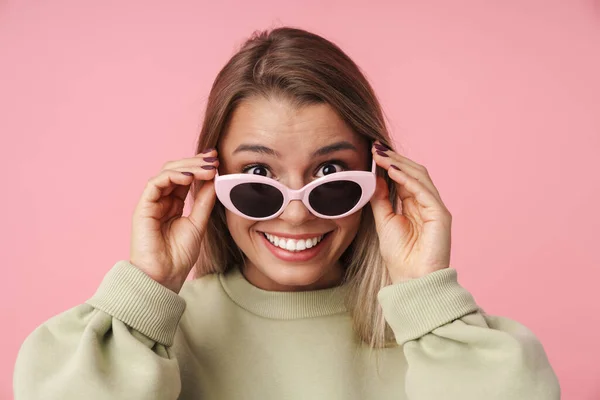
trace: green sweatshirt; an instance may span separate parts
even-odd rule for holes
[[[15,400],[100,400],[234,399],[421,400],[554,400],[560,398],[559,383],[540,342],[525,326],[506,318],[487,315],[478,307],[470,293],[457,283],[457,271],[450,268],[432,273],[422,278],[385,287],[377,295],[386,320],[394,331],[398,346],[375,350],[371,355],[367,345],[361,343],[352,329],[352,321],[343,303],[347,286],[304,292],[268,292],[251,285],[236,267],[225,274],[214,274],[186,282],[179,295],[170,291],[126,261],[119,261],[107,274],[93,297],[86,302],[48,320],[28,336],[20,349],[14,371]]]

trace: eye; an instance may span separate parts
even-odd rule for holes
[[[323,164],[319,167],[319,171],[323,171],[323,176],[338,172],[340,172],[346,169],[348,169],[347,168],[346,164],[339,161],[335,161],[337,162],[328,162]],[[322,177],[320,176],[317,174],[318,177]]]
[[[256,175],[266,176],[267,177],[272,178],[272,176],[267,175],[270,173],[267,166],[260,164],[257,164],[253,165],[246,166],[242,169],[242,173],[248,173]]]

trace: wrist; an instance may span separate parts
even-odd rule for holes
[[[154,276],[142,270],[145,273],[151,278],[158,283],[177,294],[179,293],[183,285],[184,279],[183,280],[179,278],[173,277],[160,277]]]
[[[181,279],[180,277],[157,273],[145,267],[130,260],[130,263],[146,275],[158,283],[177,294],[178,294],[182,287],[185,280],[185,278]]]
[[[432,273],[449,267],[447,266],[443,267],[434,267],[426,269],[422,272],[416,273],[389,273],[390,279],[392,282],[392,284],[397,284],[402,283],[413,280],[419,279],[428,275]]]

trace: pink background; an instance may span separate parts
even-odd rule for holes
[[[426,166],[453,216],[452,265],[460,270],[460,279],[489,313],[508,316],[529,326],[540,338],[560,379],[565,400],[600,400],[600,300],[599,204],[600,96],[600,2],[596,1],[337,1],[237,1],[203,2],[95,1],[0,2],[0,105],[2,212],[2,277],[0,285],[3,354],[0,360],[0,399],[12,398],[12,367],[21,342],[41,322],[88,299],[113,263],[128,256],[131,213],[146,182],[168,160],[192,156],[202,110],[215,75],[252,30],[289,24],[314,31],[336,42],[362,67],[380,97],[397,144],[408,157]]]

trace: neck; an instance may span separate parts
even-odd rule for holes
[[[272,291],[264,290],[255,286],[246,279],[242,273],[241,266],[236,265],[223,274],[218,275],[224,290],[233,301],[247,311],[265,318],[288,320],[327,316],[347,312],[346,299],[349,287],[345,284],[321,290],[289,291]]]
[[[241,269],[244,278],[254,286],[262,290],[280,292],[296,292],[327,289],[341,285],[345,271],[342,265],[339,261],[327,268],[319,267],[289,267],[285,270],[275,266],[270,268],[257,266],[246,258],[244,264]]]

